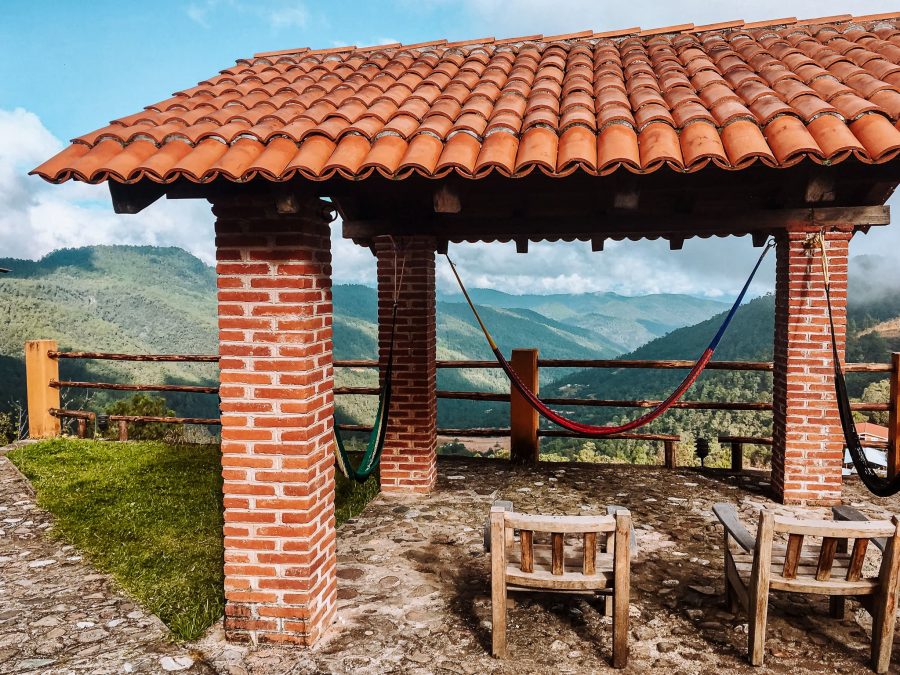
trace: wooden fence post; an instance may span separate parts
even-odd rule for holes
[[[59,379],[58,361],[47,353],[58,349],[56,340],[36,340],[25,342],[25,355],[29,432],[29,438],[36,439],[58,436],[61,432],[60,420],[50,414],[50,408],[60,408],[60,394],[58,389],[50,387],[50,381]]]
[[[118,439],[121,443],[128,440],[128,422],[125,420],[118,420]]]
[[[664,460],[666,469],[675,469],[677,464],[676,457],[676,446],[674,441],[668,440],[664,440]]]
[[[539,417],[537,412],[515,388],[511,385],[510,406],[510,457],[513,462],[528,464],[536,464],[539,460],[539,442],[538,437]],[[512,368],[533,393],[539,393],[538,349],[513,349],[510,361]]]
[[[743,444],[740,442],[732,441],[731,446],[731,471],[738,472],[743,471]]]
[[[891,361],[889,411],[888,434],[887,465],[887,475],[889,479],[894,478],[900,470],[900,353],[894,351]]]

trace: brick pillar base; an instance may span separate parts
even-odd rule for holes
[[[312,645],[333,619],[336,598],[333,441],[332,344],[332,311],[329,226],[320,202],[309,202],[295,215],[277,215],[272,202],[246,199],[215,203],[217,254],[223,475],[224,479],[226,634],[229,639],[244,642],[284,642]]]
[[[395,238],[398,248],[396,264],[393,246],[390,241],[380,239],[376,245],[378,281],[379,333],[379,351],[382,362],[386,361],[391,337],[391,320],[396,278],[402,275],[397,318],[392,398],[385,445],[380,468],[381,490],[388,493],[427,493],[433,489],[436,479],[436,365],[435,288],[435,245],[433,239],[425,237]]]
[[[828,505],[840,502],[844,442],[835,400],[831,344],[820,249],[808,247],[808,237],[815,232],[798,230],[781,233],[777,243],[775,331],[774,358],[772,486],[774,497],[786,503]],[[826,235],[836,336],[840,354],[843,360],[845,340],[848,245],[853,230]]]

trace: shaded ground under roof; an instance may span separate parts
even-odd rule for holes
[[[819,673],[824,672],[867,673],[869,616],[851,601],[846,622],[828,618],[828,599],[778,594],[770,605],[766,668],[754,670],[746,662],[746,620],[729,613],[723,603],[722,533],[710,511],[716,501],[736,503],[744,522],[753,529],[761,505],[782,511],[829,518],[828,510],[778,506],[766,498],[766,476],[760,473],[737,476],[699,471],[602,465],[543,465],[534,469],[515,469],[500,461],[441,458],[437,492],[422,498],[376,498],[357,519],[348,522],[338,532],[339,592],[338,621],[325,639],[309,652],[264,647],[248,653],[245,648],[225,645],[220,627],[195,646],[215,671],[231,673],[587,673],[607,670],[610,656],[611,625],[596,601],[550,594],[512,594],[508,620],[509,658],[501,662],[488,656],[490,637],[489,559],[482,549],[482,524],[494,499],[511,499],[518,510],[560,514],[597,514],[612,502],[632,510],[640,552],[632,568],[631,658],[627,672],[642,672],[653,668],[675,673],[752,672]],[[900,509],[900,498],[873,501],[855,478],[845,485],[845,500],[875,518]],[[900,640],[895,640],[893,665],[900,665]]]

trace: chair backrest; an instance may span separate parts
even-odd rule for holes
[[[875,521],[852,521],[808,520],[777,516],[763,509],[760,513],[754,558],[753,575],[761,574],[771,587],[815,593],[839,590],[847,594],[870,594],[875,592],[900,544],[898,533],[898,519]],[[863,565],[869,542],[878,537],[887,537],[887,544],[878,577],[864,577]],[[780,568],[773,564],[772,557],[773,540],[776,534],[787,535],[787,541],[783,561],[779,558]],[[804,541],[809,545],[804,551]],[[852,551],[848,546],[852,539]]]
[[[614,515],[598,516],[555,516],[526,514],[508,511],[502,506],[493,506],[491,512],[491,552],[495,562],[493,569],[507,574],[507,565],[517,562],[519,568],[508,573],[514,583],[547,588],[602,588],[612,584],[605,581],[608,574],[620,568],[627,574],[630,561],[631,517],[629,510],[620,509]],[[614,551],[608,553],[598,552],[598,537],[606,539],[612,538]],[[518,540],[513,535],[517,529],[519,533]],[[566,548],[570,553],[567,561]],[[538,543],[539,538],[547,541]]]

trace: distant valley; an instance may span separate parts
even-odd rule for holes
[[[99,246],[57,251],[38,261],[0,259],[0,267],[11,268],[11,273],[0,278],[0,313],[9,319],[0,326],[0,409],[24,398],[23,344],[27,339],[50,338],[58,340],[62,349],[147,353],[216,353],[215,271],[182,249],[144,246]],[[612,358],[642,342],[721,311],[721,303],[677,295],[628,298],[612,294],[516,296],[475,288],[473,292],[499,344],[507,351],[515,347],[536,347],[549,358]],[[376,352],[376,291],[360,284],[335,286],[335,358],[372,358]],[[207,365],[63,362],[63,378],[195,384],[215,381],[215,367]],[[437,306],[439,359],[487,359],[492,355],[461,296],[441,295]],[[500,374],[492,371],[448,371],[441,371],[439,386],[452,389],[501,389],[506,386]],[[170,405],[181,414],[215,415],[215,396],[167,395]],[[476,421],[481,412],[462,402],[446,401],[441,404],[442,417],[454,423]],[[346,399],[339,402],[340,412],[350,419],[363,418],[371,412],[371,401]],[[364,384],[373,381],[374,373],[363,371],[338,372],[340,384]],[[99,393],[89,401],[95,408],[105,404],[115,395]],[[69,403],[84,405],[83,394],[75,392]]]
[[[0,265],[13,271],[0,278],[0,314],[7,318],[0,326],[0,410],[24,399],[23,343],[28,339],[57,338],[61,348],[140,353],[216,353],[215,271],[180,248],[101,246],[57,251],[39,261],[0,259]],[[717,327],[728,304],[674,293],[629,297],[612,293],[515,295],[475,288],[471,293],[502,350],[534,346],[546,358],[696,358]],[[848,360],[884,360],[900,343],[900,282],[887,259],[864,255],[851,261]],[[680,373],[608,369],[579,371],[553,369],[542,373],[542,391],[551,395],[606,398],[654,398],[666,395]],[[359,284],[334,287],[334,345],[336,359],[371,358],[377,353],[376,290]],[[208,383],[217,380],[214,365],[63,362],[63,378],[137,382]],[[440,294],[437,307],[438,358],[455,360],[491,358],[490,350],[460,294]],[[771,359],[774,305],[771,295],[744,304],[715,357],[721,359]],[[725,432],[755,434],[768,433],[769,417],[760,413],[712,413],[678,410],[663,417],[651,429],[675,433]],[[724,372],[706,373],[687,397],[733,400],[767,399],[771,391],[771,375]],[[506,404],[442,400],[439,405],[439,425],[450,427],[508,425]],[[441,389],[508,391],[508,384],[498,371],[483,370],[440,370],[438,384]],[[169,395],[168,404],[182,415],[216,416],[217,404],[215,396]],[[340,397],[338,418],[363,423],[374,413],[373,397]],[[629,417],[634,411],[594,408],[568,411],[579,418],[597,421]],[[337,372],[338,385],[370,385],[376,381],[373,370],[344,369]],[[65,404],[100,409],[115,397],[107,393],[87,398],[76,392]],[[851,380],[854,396],[875,378],[871,377]]]

